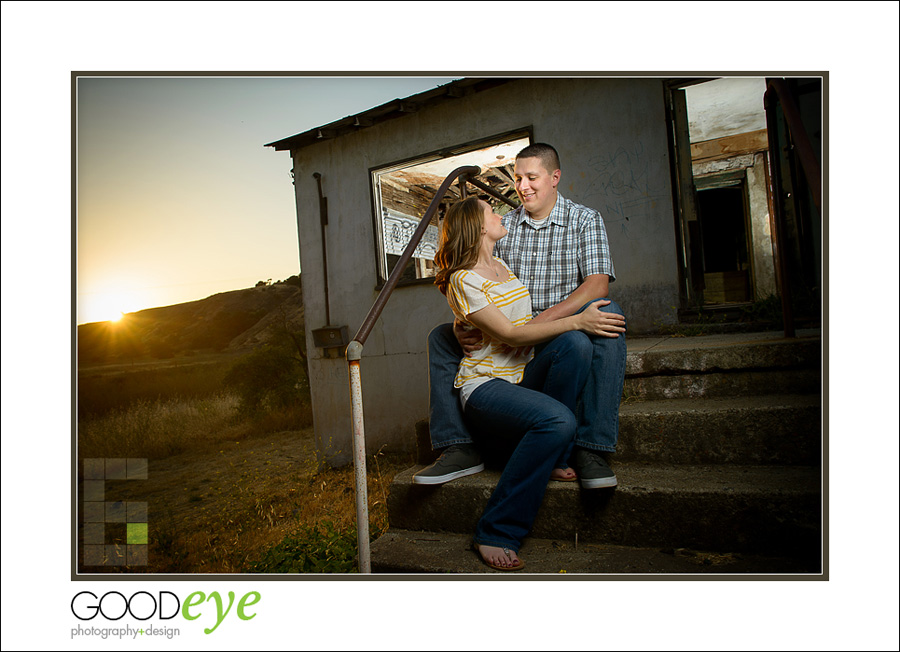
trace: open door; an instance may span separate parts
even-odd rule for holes
[[[692,312],[699,309],[731,308],[770,296],[776,289],[770,222],[767,151],[768,147],[764,101],[765,79],[760,77],[737,77],[711,80],[672,80],[667,89],[673,169],[673,186],[676,191],[678,252],[681,263],[681,309]]]
[[[702,238],[698,216],[696,191],[693,181],[689,126],[685,90],[671,85],[667,90],[667,104],[670,128],[670,152],[674,163],[673,170],[673,186],[675,190],[677,211],[676,224],[676,231],[678,239],[678,257],[680,268],[680,291],[681,309],[702,306],[703,298],[703,290],[702,253],[699,249]]]

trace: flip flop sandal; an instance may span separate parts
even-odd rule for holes
[[[518,571],[524,568],[525,564],[523,560],[519,559],[517,565],[507,567],[492,563],[487,560],[481,555],[478,544],[475,544],[475,550],[482,562],[489,567],[496,570],[505,572]],[[503,550],[506,555],[509,556],[510,550],[504,547]]]
[[[575,482],[578,478],[577,473],[570,478],[562,478],[552,477],[552,475],[550,479],[551,481],[562,482]]]

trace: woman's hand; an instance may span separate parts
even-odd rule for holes
[[[594,302],[577,315],[579,329],[587,333],[610,338],[617,338],[619,334],[626,332],[626,324],[624,316],[614,313],[602,312],[601,307],[609,305],[610,301],[605,299]]]

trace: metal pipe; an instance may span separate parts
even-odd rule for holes
[[[323,265],[324,288],[325,302],[326,325],[331,325],[330,314],[330,305],[328,283],[327,250],[326,243],[326,227],[328,223],[327,210],[327,198],[323,196],[321,179],[322,175],[316,171],[313,175],[317,182],[319,202]]]
[[[360,573],[371,573],[371,559],[369,543],[369,526],[367,492],[367,475],[365,449],[365,441],[360,372],[360,359],[351,360],[349,362],[351,398],[351,409],[353,424],[353,444],[355,477],[358,556],[358,564]]]

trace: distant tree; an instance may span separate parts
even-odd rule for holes
[[[292,345],[292,350],[297,361],[301,366],[306,381],[306,385],[309,386],[309,381],[308,358],[305,345],[305,338],[304,327],[302,323],[297,323],[289,319],[283,303],[278,307],[280,320],[278,326],[278,332],[281,337]]]
[[[301,278],[299,275],[293,275],[282,282],[287,285],[291,285],[302,289]]]
[[[241,400],[240,409],[253,416],[299,403],[309,391],[309,375],[303,321],[289,317],[285,304],[281,303],[277,308],[278,314],[275,321],[275,336],[272,342],[256,349],[236,362],[224,381],[237,392]]]
[[[255,416],[299,403],[303,371],[296,357],[285,347],[267,345],[256,349],[236,362],[225,377],[225,385],[234,389],[240,397],[240,408],[244,413]]]

